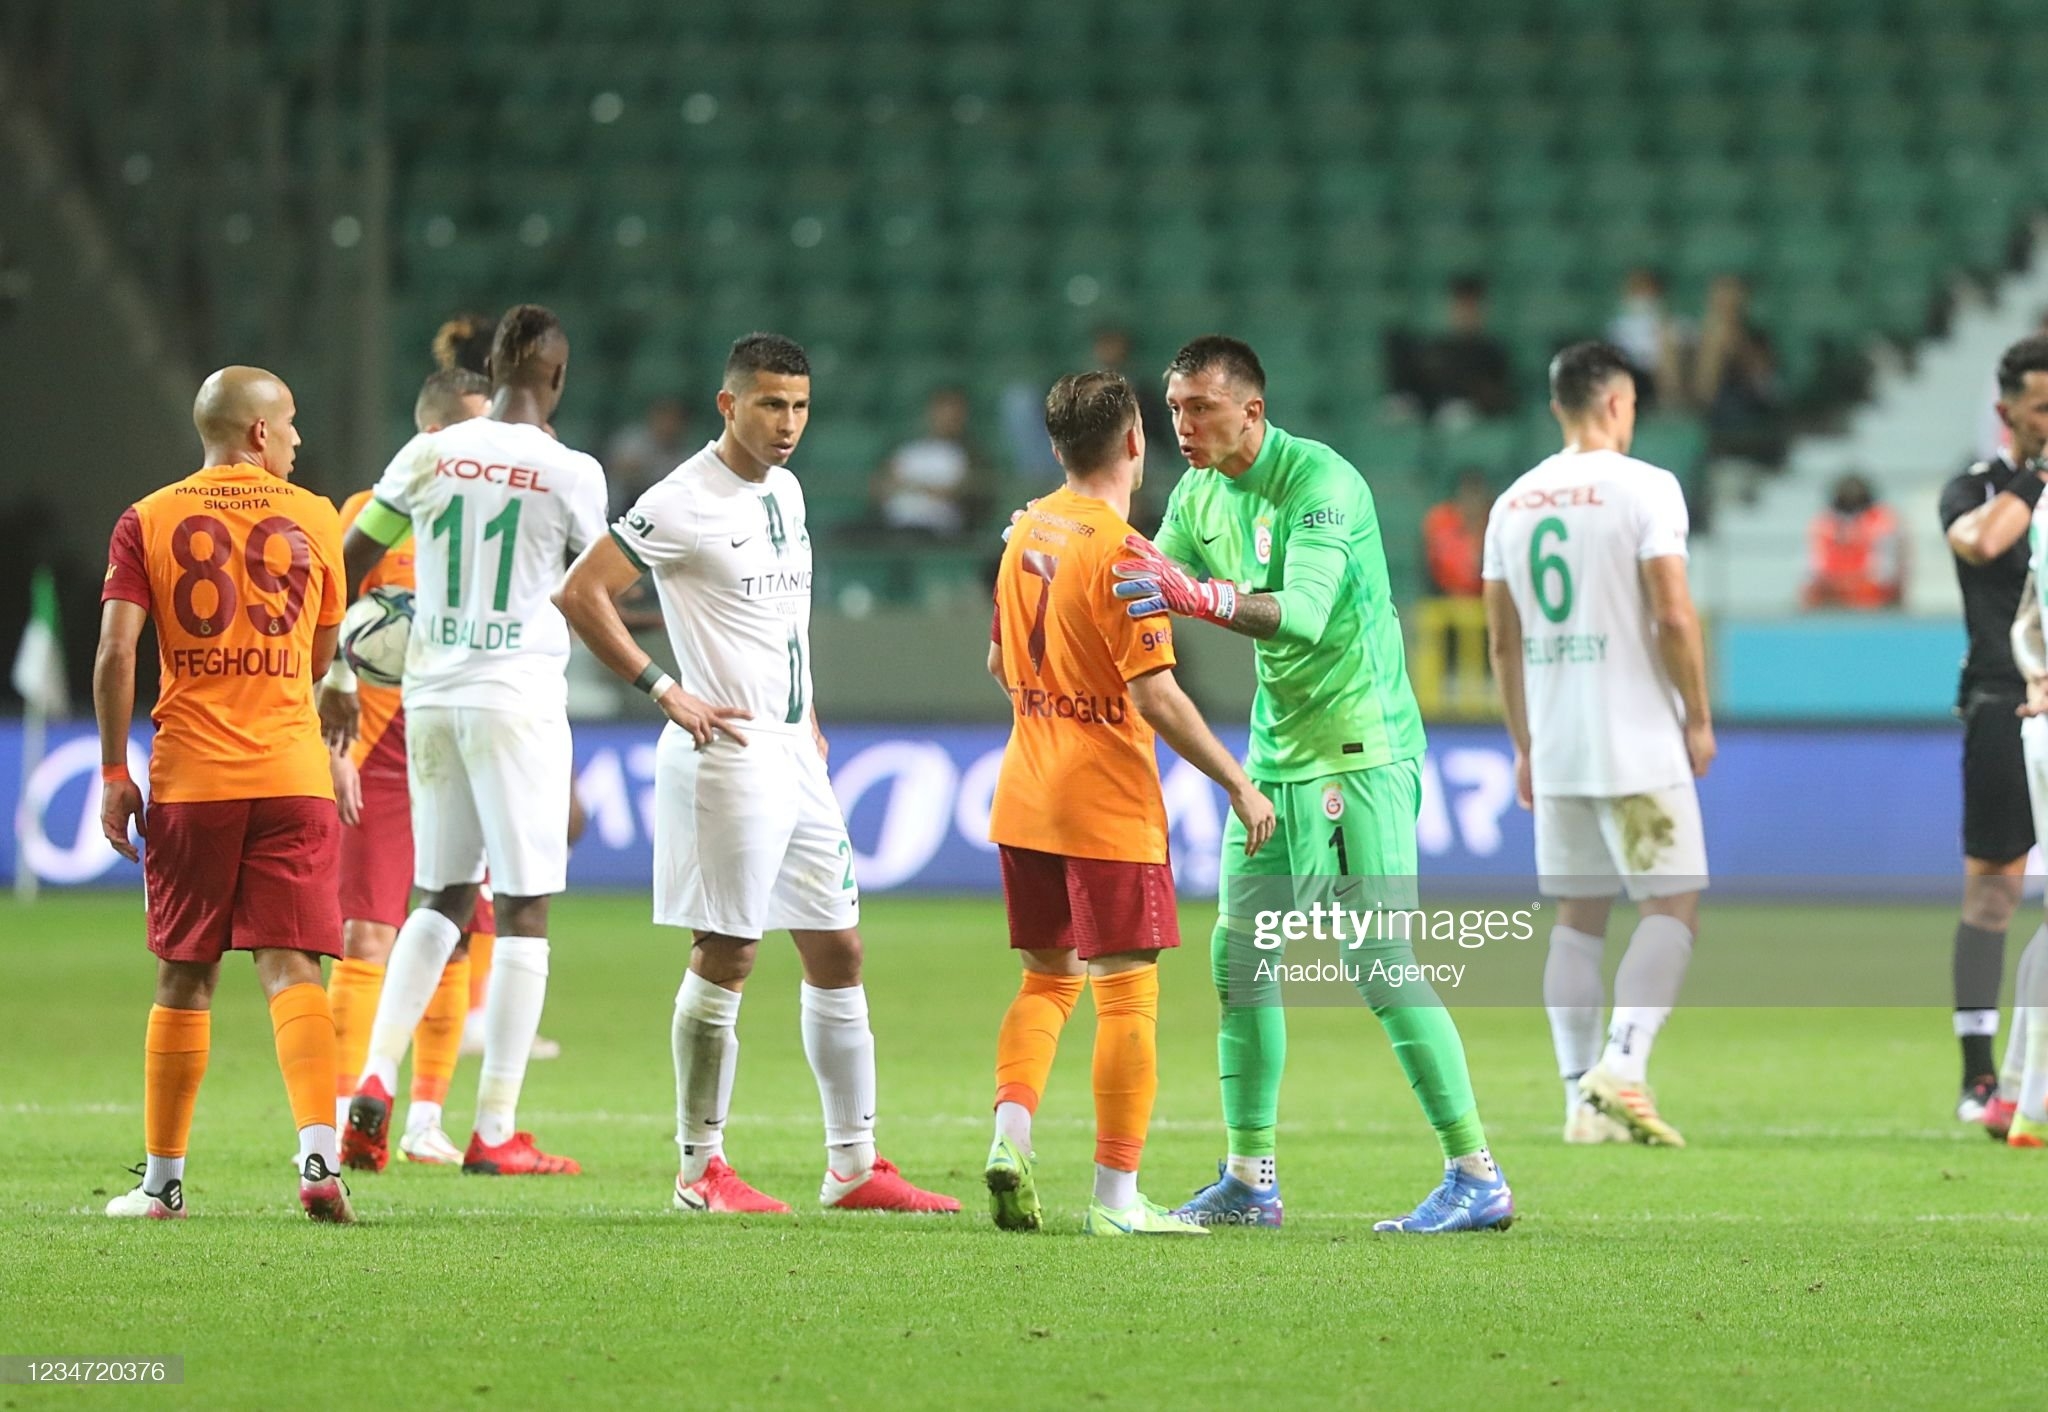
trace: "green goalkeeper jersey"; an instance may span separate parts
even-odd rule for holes
[[[1257,682],[1246,771],[1256,781],[1282,783],[1368,769],[1421,756],[1426,738],[1405,666],[1403,633],[1392,599],[1377,515],[1369,488],[1356,469],[1327,445],[1293,436],[1270,423],[1254,465],[1234,479],[1213,469],[1193,469],[1182,477],[1171,497],[1156,544],[1167,557],[1210,578],[1234,580],[1242,592],[1269,593],[1279,600],[1282,619],[1274,637],[1256,641]]]

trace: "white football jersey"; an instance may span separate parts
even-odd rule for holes
[[[606,492],[602,469],[592,457],[563,446],[541,427],[477,417],[412,439],[395,457],[374,489],[375,499],[412,520],[416,571],[415,608],[403,685],[405,705],[486,707],[535,715],[565,712],[569,628],[550,598],[564,578],[568,560],[605,532]]]
[[[716,705],[739,706],[749,714],[739,730],[807,730],[812,698],[809,633],[813,561],[802,488],[786,467],[771,467],[760,483],[741,478],[723,462],[713,441],[648,490],[610,529],[615,540],[634,563],[653,577],[676,664],[675,675],[685,692]]]
[[[1483,578],[1507,584],[1521,619],[1533,790],[1548,795],[1626,796],[1692,781],[1683,733],[1683,706],[1658,653],[1656,627],[1639,565],[1652,558],[1687,555],[1688,515],[1680,485],[1671,473],[1614,451],[1555,454],[1519,478],[1494,504],[1484,537]]]

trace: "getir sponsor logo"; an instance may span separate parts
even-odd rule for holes
[[[1508,502],[1507,508],[1511,510],[1533,510],[1554,509],[1581,506],[1602,506],[1606,503],[1601,497],[1601,487],[1596,484],[1548,489],[1532,489],[1521,493]]]
[[[443,459],[436,462],[435,476],[464,480],[477,481],[540,493],[552,493],[543,478],[544,473],[538,469],[501,463],[481,463],[469,458]]]

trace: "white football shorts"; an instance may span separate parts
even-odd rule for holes
[[[2031,808],[2037,839],[2048,841],[2048,834],[2042,831],[2048,824],[2048,716],[2023,718],[2020,728],[2025,771]]]
[[[1696,786],[1690,782],[1635,795],[1614,797],[1537,795],[1534,812],[1535,853],[1542,894],[1553,897],[1602,897],[1624,890],[1635,901],[1701,890],[1707,886],[1707,861]]]
[[[497,897],[549,896],[565,890],[568,849],[567,835],[573,772],[571,728],[565,716],[534,716],[482,707],[424,706],[405,710],[409,782],[415,844],[415,884],[425,891],[484,880],[487,867]]]
[[[740,723],[750,742],[743,747],[719,736],[700,751],[687,731],[671,723],[661,736],[656,753],[653,896],[656,923],[756,940],[772,929],[845,930],[858,925],[858,892],[847,825],[809,731],[779,732]]]

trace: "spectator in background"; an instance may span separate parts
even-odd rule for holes
[[[872,481],[872,493],[880,523],[886,528],[950,538],[963,534],[977,515],[984,492],[984,468],[967,435],[969,405],[965,393],[955,386],[936,389],[927,401],[925,434],[893,449]]]
[[[631,507],[644,492],[675,469],[689,455],[688,412],[681,398],[670,396],[657,398],[647,406],[641,421],[616,432],[606,445],[603,461],[611,503],[611,514],[615,518]]]
[[[1427,417],[1454,420],[1499,416],[1514,410],[1514,389],[1511,365],[1506,345],[1487,328],[1488,283],[1478,275],[1464,275],[1450,281],[1446,331],[1426,338],[1405,330],[1397,331],[1389,339],[1389,364],[1394,392]]]
[[[1851,473],[1836,482],[1830,506],[1815,516],[1809,527],[1810,576],[1802,597],[1805,607],[1868,610],[1897,607],[1904,597],[1905,547],[1898,519],[1890,507],[1878,501],[1867,479]]]
[[[1620,304],[1608,326],[1607,339],[1624,353],[1635,376],[1639,410],[1660,403],[1673,408],[1682,408],[1687,402],[1684,365],[1693,331],[1667,307],[1664,278],[1654,269],[1639,266],[1625,275]]]
[[[1493,497],[1485,474],[1474,466],[1460,471],[1454,496],[1432,507],[1423,520],[1422,533],[1428,574],[1434,593],[1451,597],[1479,597],[1482,591],[1481,564],[1483,539]]]
[[[1749,289],[1741,276],[1722,275],[1711,284],[1692,376],[1692,402],[1706,413],[1710,455],[1734,457],[1772,468],[1782,466],[1786,453],[1788,432],[1774,344],[1749,318]]]

